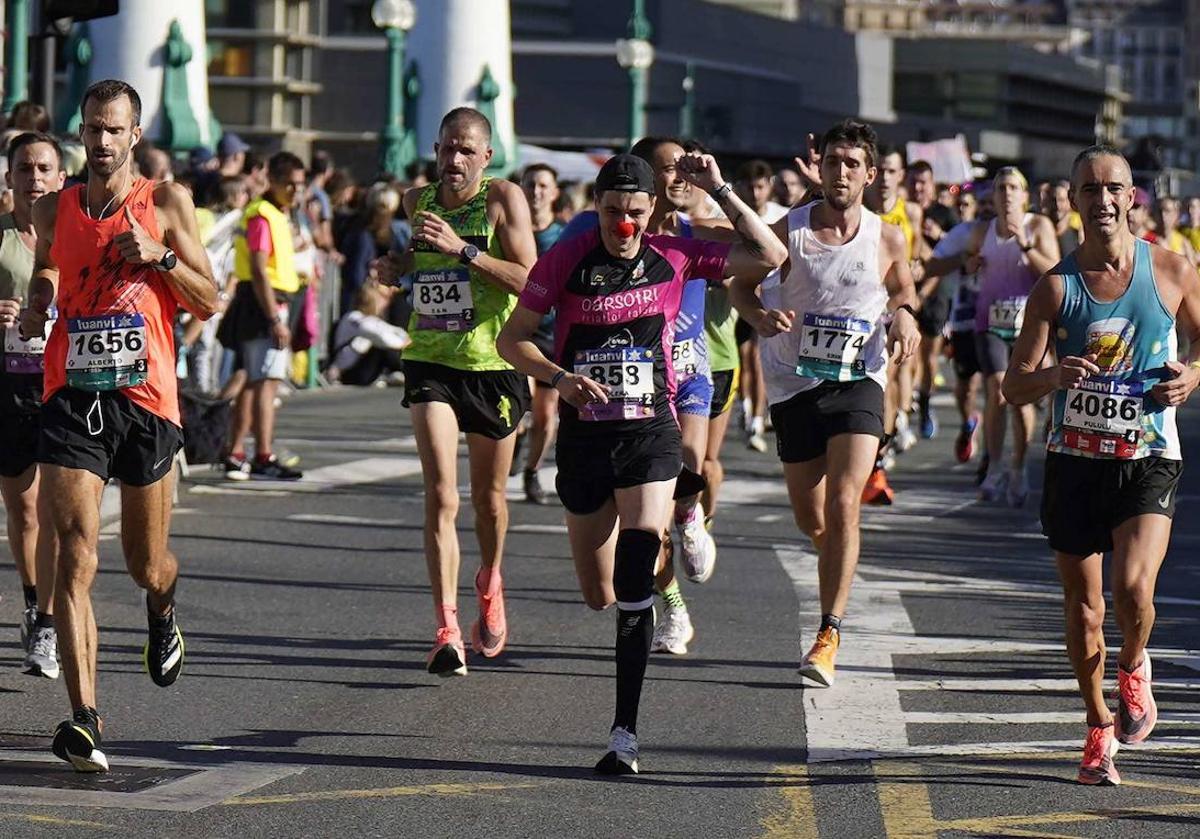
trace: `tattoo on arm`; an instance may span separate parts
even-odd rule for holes
[[[742,245],[751,256],[757,258],[763,256],[764,248],[744,230],[742,224],[744,217],[742,213],[730,199],[731,193],[727,191],[721,195],[718,204],[725,213],[733,228],[740,236]]]

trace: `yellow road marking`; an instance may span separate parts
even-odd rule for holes
[[[1200,814],[1200,804],[1141,806],[1105,809],[1088,812],[1063,812],[1032,815],[953,819],[936,823],[939,830],[955,830],[969,832],[992,833],[997,830],[1025,826],[1060,824],[1074,824],[1121,819],[1134,819],[1147,816],[1176,816]]]
[[[303,802],[431,795],[468,795],[507,790],[534,788],[542,784],[530,783],[507,784],[497,783],[475,783],[471,784],[432,784],[381,788],[329,790],[269,796],[237,797],[224,801],[222,805],[261,805],[299,803]]]
[[[8,813],[0,812],[0,818],[17,819],[46,824],[75,827],[84,827],[108,829],[116,829],[115,825],[83,820],[66,819],[53,816],[30,813]]]
[[[808,767],[800,764],[777,766],[772,774],[779,781],[771,785],[780,792],[783,805],[762,820],[763,836],[767,839],[818,839],[819,835]]]
[[[877,780],[877,790],[885,831],[888,839],[925,839],[929,837],[936,837],[939,826],[933,815],[928,791],[921,767],[915,763],[895,762],[872,762],[873,770]]]

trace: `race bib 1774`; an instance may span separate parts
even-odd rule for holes
[[[866,373],[863,350],[872,332],[872,323],[861,319],[805,313],[803,316],[799,356],[796,371],[799,376],[836,381],[850,381],[862,379]]]

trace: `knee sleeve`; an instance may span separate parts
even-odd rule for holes
[[[636,611],[650,608],[653,603],[654,565],[661,548],[661,535],[647,531],[635,529],[622,529],[618,535],[615,552],[613,582],[618,608],[625,611]]]

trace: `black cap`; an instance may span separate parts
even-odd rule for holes
[[[641,158],[630,154],[618,154],[609,159],[602,167],[596,178],[594,190],[596,196],[610,190],[622,192],[643,192],[653,196],[655,192],[654,174],[649,164]]]

